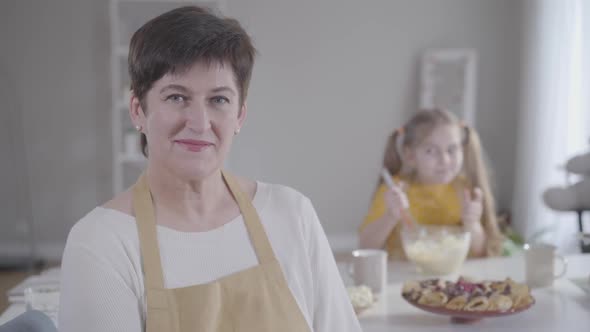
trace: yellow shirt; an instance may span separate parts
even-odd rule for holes
[[[408,183],[405,191],[409,202],[409,209],[412,215],[419,224],[434,225],[462,225],[461,216],[462,208],[461,195],[466,182],[459,178],[448,184],[436,185],[427,185],[416,183]],[[368,213],[364,221],[360,227],[360,231],[367,225],[379,219],[385,214],[387,207],[385,202],[384,195],[387,189],[386,185],[382,183],[377,190],[374,197]],[[405,258],[401,244],[399,223],[389,235],[386,241],[385,248],[388,252],[391,258]],[[399,181],[398,176],[395,181]]]

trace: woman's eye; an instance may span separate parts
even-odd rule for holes
[[[220,104],[220,105],[224,104],[228,104],[230,102],[228,98],[223,96],[216,96],[212,98],[211,97],[211,101],[215,104]]]
[[[177,103],[184,103],[186,102],[188,98],[185,96],[178,94],[172,94],[166,98],[167,101],[171,101]]]

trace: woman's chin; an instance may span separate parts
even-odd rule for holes
[[[188,181],[201,180],[213,175],[220,169],[218,165],[209,161],[203,161],[195,160],[193,161],[185,161],[172,163],[169,167],[173,170],[173,173],[175,173],[180,177]]]

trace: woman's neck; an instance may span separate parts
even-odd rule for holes
[[[219,170],[202,179],[194,180],[189,180],[172,173],[167,169],[158,167],[154,165],[149,165],[146,173],[156,212],[157,220],[165,222],[165,220],[175,220],[177,222],[185,223],[199,222],[199,220],[207,220],[210,215],[220,207],[228,196],[228,192]]]

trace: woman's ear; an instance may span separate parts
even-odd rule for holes
[[[145,111],[142,106],[142,104],[138,98],[132,93],[130,100],[129,109],[130,117],[134,126],[138,131],[143,132],[146,126],[146,120]]]
[[[247,113],[247,106],[246,102],[244,102],[241,107],[238,114],[238,130],[242,127],[245,121]]]

